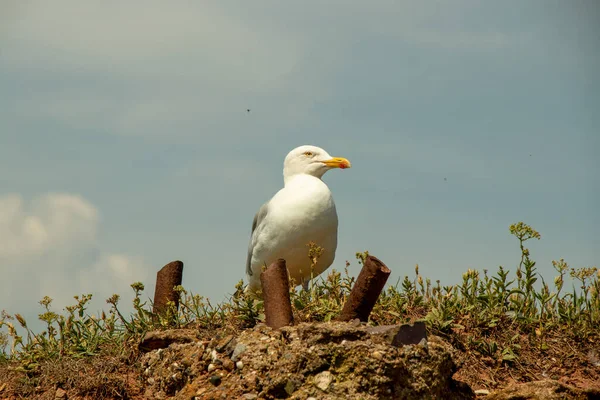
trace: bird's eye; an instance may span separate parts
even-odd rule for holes
[[[314,153],[310,151],[307,151],[303,153],[306,156],[311,157],[315,154]]]

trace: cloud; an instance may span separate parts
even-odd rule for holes
[[[11,194],[0,197],[0,259],[12,261],[17,260],[23,261],[37,258],[52,251],[61,250],[66,246],[84,246],[94,241],[98,222],[98,212],[91,204],[79,196],[67,194],[48,194],[33,200],[27,210],[23,199],[19,194]]]
[[[67,193],[49,193],[37,197],[28,202],[19,194],[0,195],[0,274],[3,284],[0,293],[0,305],[10,313],[15,312],[23,313],[31,319],[40,309],[37,302],[46,295],[54,299],[54,307],[58,310],[73,302],[72,296],[84,293],[92,293],[95,299],[92,304],[99,309],[105,307],[104,300],[114,293],[130,296],[130,284],[136,281],[148,282],[149,272],[141,258],[122,254],[115,254],[102,248],[98,240],[98,231],[100,223],[99,211],[90,202],[80,196]]]

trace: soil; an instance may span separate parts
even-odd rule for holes
[[[360,323],[329,322],[325,323],[305,323],[274,330],[262,324],[242,331],[183,329],[149,332],[133,353],[118,356],[93,357],[42,364],[37,374],[29,375],[0,365],[0,399],[160,399],[330,399],[476,399],[503,400],[514,399],[600,399],[600,364],[576,365],[559,376],[540,380],[506,379],[493,385],[486,385],[495,375],[480,367],[489,365],[488,371],[497,368],[494,360],[479,359],[477,364],[447,339],[431,335],[415,344],[404,345],[394,342],[389,330],[374,330]]]

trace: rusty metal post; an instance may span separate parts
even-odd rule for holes
[[[179,293],[173,290],[175,286],[179,286],[182,282],[183,266],[183,262],[178,260],[169,263],[160,270],[158,271],[157,275],[153,306],[153,313],[163,313],[167,308],[167,302],[171,301],[175,303],[176,308],[178,308],[179,302]]]
[[[361,321],[366,322],[391,272],[384,263],[374,256],[368,255],[365,260],[363,267],[337,320],[344,321],[349,321],[357,318]]]
[[[261,272],[260,278],[262,287],[266,325],[274,329],[293,324],[293,317],[289,292],[289,279],[285,259],[279,259],[269,266],[265,271]]]

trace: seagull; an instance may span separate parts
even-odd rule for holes
[[[304,145],[291,150],[285,158],[283,171],[284,185],[268,202],[262,205],[254,217],[246,264],[246,276],[249,283],[246,290],[256,293],[262,290],[260,278],[263,266],[268,266],[280,258],[285,259],[290,279],[297,285],[301,284],[306,291],[311,277],[316,277],[330,267],[334,260],[337,244],[338,218],[332,194],[321,178],[328,170],[336,168],[344,169],[352,166],[346,158],[330,156],[324,149],[310,145]],[[323,247],[323,251],[312,271],[308,251],[308,242],[313,242],[318,246]]]

